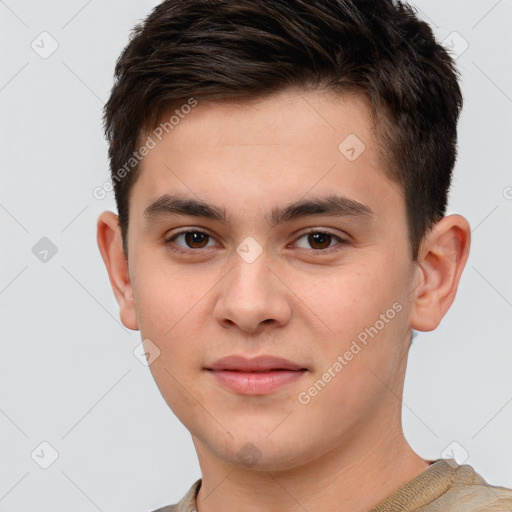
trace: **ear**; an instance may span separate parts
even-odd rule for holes
[[[413,296],[411,315],[411,328],[421,331],[431,331],[437,327],[453,302],[456,294],[460,278],[467,261],[469,253],[471,234],[470,226],[466,219],[459,215],[451,215],[441,219],[426,236],[421,245],[418,258],[418,274],[417,285],[413,292]]]
[[[99,216],[97,223],[97,243],[108,273],[110,282],[115,296],[120,308],[120,318],[124,326],[133,330],[138,330],[138,324],[134,305],[133,294],[129,273],[128,262],[123,252],[121,232],[118,221],[118,216],[112,212],[106,211]]]

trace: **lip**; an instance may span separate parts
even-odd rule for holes
[[[266,372],[274,370],[286,370],[290,371],[307,370],[305,367],[286,359],[269,355],[263,355],[252,358],[247,358],[243,356],[233,355],[219,359],[205,369],[216,371],[223,370],[227,370],[249,372]]]
[[[306,373],[308,369],[289,360],[268,355],[259,356],[254,358],[233,355],[222,358],[205,368],[221,385],[235,392],[246,395],[262,395],[267,394],[284,385],[294,382]]]

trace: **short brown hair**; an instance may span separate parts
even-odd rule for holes
[[[417,259],[420,242],[429,229],[445,214],[452,172],[456,157],[457,123],[462,103],[457,71],[449,54],[435,39],[430,27],[418,18],[411,7],[399,1],[390,0],[167,0],[156,7],[145,20],[134,29],[130,41],[116,62],[114,86],[105,108],[105,131],[109,144],[110,166],[125,254],[128,258],[127,239],[129,216],[129,195],[140,170],[138,164],[120,180],[118,171],[132,158],[141,135],[155,128],[164,113],[191,100],[255,99],[291,87],[320,87],[335,91],[355,91],[363,93],[369,99],[375,119],[380,118],[378,134],[386,153],[386,173],[403,187],[406,203],[412,258]]]

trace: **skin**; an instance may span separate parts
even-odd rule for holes
[[[98,220],[98,244],[126,327],[140,330],[142,339],[150,339],[162,352],[149,366],[164,399],[191,433],[204,479],[198,497],[198,512],[324,510],[367,511],[429,466],[407,443],[401,425],[401,401],[411,330],[428,331],[435,329],[453,301],[469,251],[470,227],[461,215],[445,216],[424,238],[417,263],[411,260],[404,198],[400,186],[387,179],[365,99],[358,95],[288,89],[261,100],[236,102],[200,102],[144,159],[140,176],[131,191],[127,262],[123,254],[116,214],[103,211]],[[204,368],[218,358],[233,354],[252,356],[271,354],[295,361],[309,370],[298,380],[259,397],[238,394],[221,386]],[[321,198],[334,192],[368,206],[373,213],[372,217],[313,215],[270,227],[265,217],[274,209],[302,199]],[[148,223],[143,210],[153,201],[165,193],[179,194],[224,208],[232,224],[190,216],[161,216]],[[297,400],[298,394],[309,389],[365,329],[371,326],[397,302],[402,308],[306,405]],[[350,134],[356,134],[367,148],[352,162],[337,147]],[[250,264],[235,249],[248,237],[253,237],[264,251]],[[165,239],[187,227],[212,236],[195,245],[183,236],[166,244]],[[323,245],[307,237],[309,230],[336,235]],[[238,453],[249,442],[253,461],[241,460]],[[185,255],[172,252],[171,246],[186,250]],[[343,245],[335,236],[349,241]]]

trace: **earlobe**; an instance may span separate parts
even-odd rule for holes
[[[431,331],[437,327],[453,302],[456,294],[462,272],[466,264],[469,253],[471,232],[469,224],[465,218],[459,215],[450,215],[440,220],[426,236],[421,246],[418,261],[418,279],[419,283],[413,291],[413,301],[411,315],[411,328],[421,331]]]
[[[118,216],[112,212],[106,211],[99,216],[97,223],[97,244],[106,267],[111,285],[116,299],[120,308],[120,318],[124,326],[133,330],[138,330],[138,325],[133,297],[133,292],[129,274],[128,263],[123,252],[121,232],[118,222]]]

